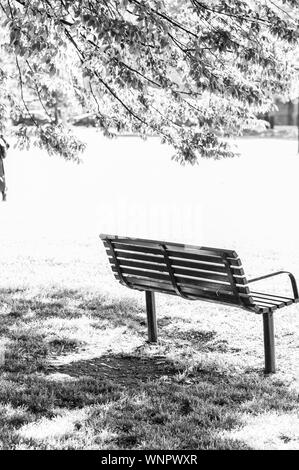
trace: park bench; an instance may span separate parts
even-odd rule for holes
[[[290,305],[298,301],[298,291],[295,278],[290,272],[280,271],[253,279],[247,280],[239,258],[236,252],[231,250],[202,247],[159,241],[121,237],[102,234],[100,236],[104,244],[114,274],[117,280],[125,286],[145,292],[148,327],[148,337],[150,342],[157,342],[157,327],[155,305],[155,292],[176,295],[189,300],[202,300],[234,306],[259,314],[263,315],[264,348],[265,360],[265,373],[275,373],[274,331],[273,312],[277,309]],[[293,292],[293,297],[251,290],[248,284],[282,274],[289,275]]]

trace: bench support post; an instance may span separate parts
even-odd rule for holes
[[[151,342],[157,342],[157,323],[156,316],[155,297],[155,293],[151,291],[145,291],[146,303],[147,316],[148,334],[148,341]]]
[[[264,342],[265,364],[265,373],[267,374],[271,373],[275,373],[276,370],[275,365],[275,356],[274,333],[274,328],[273,313],[263,313],[263,320]]]

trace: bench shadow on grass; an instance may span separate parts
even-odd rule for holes
[[[80,448],[123,449],[137,448],[152,449],[244,449],[248,447],[244,442],[225,437],[225,433],[240,425],[240,417],[247,412],[257,414],[274,410],[280,412],[290,411],[297,406],[297,397],[278,379],[266,379],[259,370],[227,371],[203,361],[190,368],[186,356],[182,355],[181,360],[171,359],[171,355],[159,354],[159,344],[155,350],[145,343],[145,331],[144,310],[135,302],[91,295],[84,299],[85,294],[78,291],[57,291],[27,299],[24,291],[0,290],[0,303],[6,314],[2,317],[1,336],[7,337],[6,358],[1,368],[0,401],[4,406],[0,410],[2,448]],[[117,352],[116,344],[111,344],[107,350],[87,357],[81,356],[80,352],[89,333],[94,333],[93,341],[103,341],[108,330],[122,326],[128,327],[126,341],[133,337],[139,337],[139,344],[128,353]],[[192,327],[187,334],[174,330],[173,347],[183,350],[190,340],[195,351],[219,351],[214,332],[201,331]],[[162,317],[160,324],[161,343],[171,341],[170,317]],[[60,420],[58,436],[52,428],[58,417],[66,416],[67,424],[65,434]],[[75,417],[78,409],[86,411],[85,417]],[[81,327],[90,328],[82,337]],[[79,323],[83,318],[88,318],[88,323]],[[68,356],[70,361],[63,361]]]

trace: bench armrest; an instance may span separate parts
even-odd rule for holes
[[[292,273],[285,271],[279,271],[277,272],[259,277],[248,280],[248,283],[259,281],[265,279],[276,276],[282,274],[286,274],[289,276],[292,286],[293,291],[294,299],[299,299],[298,290],[297,284],[294,276]]]

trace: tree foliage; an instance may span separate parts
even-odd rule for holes
[[[15,131],[22,145],[32,138],[37,145],[45,146],[49,152],[60,153],[66,158],[76,158],[83,146],[72,135],[66,121],[79,110],[94,113],[97,126],[108,136],[123,131],[136,133],[142,136],[158,135],[175,149],[176,158],[180,161],[194,163],[199,156],[217,158],[233,155],[221,137],[240,134],[244,128],[256,125],[256,113],[265,112],[272,106],[274,94],[289,94],[295,77],[293,58],[298,42],[299,8],[297,0],[214,0],[146,0],[5,0],[0,2],[2,59],[0,63],[0,125],[5,126],[6,118],[17,113],[29,115],[34,125],[30,128],[20,125]],[[36,99],[46,119],[43,125],[36,120],[28,99],[28,93]],[[58,121],[55,105],[58,95],[65,106],[64,111],[65,119]]]

